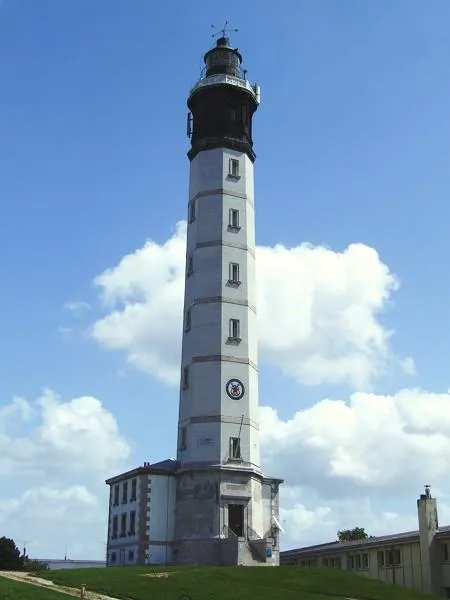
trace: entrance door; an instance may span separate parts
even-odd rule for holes
[[[229,528],[239,537],[244,537],[244,506],[239,504],[228,504],[228,520]]]

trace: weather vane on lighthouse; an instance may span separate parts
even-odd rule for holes
[[[227,29],[228,21],[225,21],[225,24],[223,28],[212,34],[213,39],[214,38],[219,35],[223,37],[227,37],[226,33],[234,32],[238,32],[238,29]],[[211,24],[211,28],[215,29],[215,26]]]

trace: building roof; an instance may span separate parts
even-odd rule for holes
[[[105,484],[109,485],[117,483],[121,481],[126,480],[139,475],[173,475],[178,467],[177,459],[171,458],[155,463],[145,462],[144,465],[114,476],[106,480]]]
[[[358,540],[347,542],[343,542],[335,541],[306,547],[287,550],[280,553],[281,557],[295,557],[304,555],[323,554],[339,551],[349,551],[347,550],[366,548],[374,546],[382,546],[415,541],[419,541],[419,530],[411,531],[368,538],[363,540]],[[450,526],[440,527],[436,535],[437,538],[445,538],[450,536]]]

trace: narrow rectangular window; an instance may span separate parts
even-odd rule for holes
[[[235,340],[240,339],[240,321],[237,319],[230,319],[229,324],[229,338]]]
[[[233,459],[241,459],[240,439],[235,437],[231,437],[233,438],[230,438],[230,457]]]
[[[189,222],[191,222],[191,223],[195,220],[196,216],[196,211],[195,200],[194,200],[190,202],[189,207]]]
[[[123,484],[122,503],[127,503],[128,499],[128,482],[124,482]]]
[[[188,367],[184,367],[183,372],[183,387],[184,389],[188,388],[189,384],[189,369]]]
[[[133,550],[129,550],[128,553],[128,560],[129,562],[134,561],[134,552]]]
[[[135,535],[136,523],[136,511],[131,511],[130,514],[130,527],[129,534],[131,535]]]
[[[185,450],[187,445],[187,430],[185,426],[181,428],[180,439],[180,448],[181,450]]]
[[[112,539],[113,539],[117,538],[118,534],[118,517],[116,514],[114,517],[113,515],[112,534]]]
[[[362,569],[368,569],[369,565],[368,553],[363,553],[362,556]]]
[[[126,535],[126,529],[127,515],[126,513],[122,513],[121,518],[121,530],[120,537],[125,537]]]
[[[385,555],[384,551],[378,551],[377,554],[377,558],[378,566],[380,567],[384,567],[385,565]]]
[[[341,566],[341,557],[336,557],[335,560],[335,568],[339,568],[340,570]]]
[[[356,556],[355,554],[355,565],[357,570],[361,569],[361,555],[357,554]]]
[[[131,495],[130,500],[133,501],[137,500],[136,499],[137,493],[137,480],[135,479],[132,480]]]
[[[233,229],[238,229],[240,228],[239,221],[239,210],[235,209],[230,209],[229,214],[229,226]]]
[[[446,562],[449,560],[448,544],[447,543],[443,543],[442,546],[442,560]]]
[[[393,566],[397,566],[401,565],[401,554],[400,550],[396,549],[392,550],[392,561],[391,563]]]
[[[229,165],[229,174],[231,177],[238,178],[239,176],[239,161],[236,159],[230,158]]]
[[[348,557],[347,555],[347,569],[349,570],[353,570],[355,565],[354,561],[354,557],[353,555],[349,555]]]
[[[120,486],[117,484],[114,489],[114,506],[116,506],[119,504],[119,500]]]
[[[239,283],[239,264],[237,263],[230,263],[229,268],[229,279],[230,283]]]
[[[185,331],[189,331],[191,328],[191,309],[187,309],[186,313],[185,324]]]
[[[189,276],[192,275],[193,271],[193,256],[190,254],[188,257],[187,271],[187,275]]]

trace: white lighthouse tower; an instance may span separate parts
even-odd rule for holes
[[[279,539],[278,488],[282,480],[263,476],[260,464],[256,295],[255,284],[255,221],[252,120],[260,101],[259,86],[251,84],[241,72],[242,56],[232,47],[224,29],[215,47],[205,53],[205,74],[191,90],[188,100],[188,132],[191,139],[187,242],[185,290],[177,455],[174,534],[172,545],[172,562],[207,564],[279,564]]]

